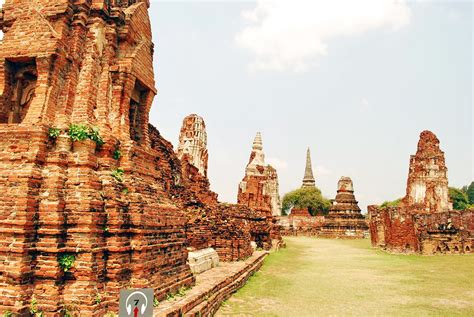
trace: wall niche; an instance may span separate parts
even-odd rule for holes
[[[6,73],[5,92],[3,96],[3,106],[0,110],[0,123],[17,124],[23,122],[35,96],[35,92],[37,84],[37,69],[35,60],[29,60],[31,61],[19,62],[6,61]]]

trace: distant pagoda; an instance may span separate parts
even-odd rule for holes
[[[307,150],[306,165],[302,186],[302,188],[310,188],[315,187],[315,179],[313,173],[312,166],[310,149],[308,148]]]

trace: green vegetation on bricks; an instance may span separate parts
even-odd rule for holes
[[[99,146],[104,144],[104,142],[101,136],[100,135],[100,130],[96,127],[91,127],[85,124],[72,124],[69,128],[68,133],[71,138],[73,142],[79,141],[83,141],[87,139],[90,139],[95,142]]]

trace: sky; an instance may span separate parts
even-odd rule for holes
[[[201,115],[206,122],[208,135],[209,175],[212,190],[216,191],[221,201],[236,202],[238,183],[242,180],[255,133],[261,131],[267,160],[278,169],[281,195],[300,187],[304,172],[306,149],[311,148],[316,184],[327,198],[334,198],[340,176],[352,177],[356,196],[364,212],[367,206],[402,197],[405,192],[410,155],[415,153],[419,135],[425,129],[433,131],[441,141],[441,149],[445,151],[450,185],[460,187],[474,180],[473,155],[472,19],[473,11],[471,2],[409,2],[388,0],[362,1],[300,1],[192,2],[152,1],[150,10],[155,46],[155,69],[158,91],[151,113],[151,121],[165,137],[177,146],[182,119],[191,112]]]
[[[218,193],[221,201],[236,202],[238,184],[242,180],[256,131],[262,133],[267,162],[278,169],[281,195],[300,187],[304,172],[306,149],[311,148],[316,184],[327,198],[334,198],[340,176],[350,176],[354,182],[355,194],[364,212],[367,206],[404,196],[410,155],[415,154],[420,131],[428,129],[437,135],[445,152],[450,185],[458,187],[468,184],[474,179],[473,148],[473,41],[472,26],[473,6],[471,1],[336,0],[212,1],[151,1],[150,13],[155,47],[154,63],[158,92],[151,111],[150,121],[177,147],[180,127],[185,116],[194,113],[203,117],[207,126],[210,188]]]

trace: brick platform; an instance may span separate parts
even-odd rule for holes
[[[219,308],[222,302],[229,298],[231,295],[245,284],[251,275],[257,271],[263,264],[264,259],[269,253],[265,251],[256,251],[252,256],[244,261],[228,263],[223,263],[218,267],[205,272],[196,277],[196,283],[194,287],[186,293],[184,297],[160,303],[154,310],[154,316],[204,316],[213,315]]]

